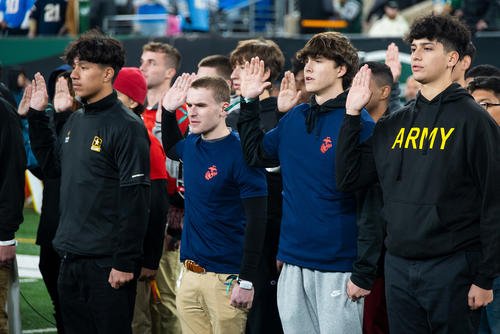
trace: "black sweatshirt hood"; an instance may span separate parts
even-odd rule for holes
[[[434,128],[441,114],[447,103],[453,102],[462,98],[467,97],[471,98],[469,93],[457,83],[453,83],[431,100],[427,100],[421,93],[420,90],[417,94],[416,99],[411,102],[407,105],[411,114],[410,128],[413,126],[417,118],[421,112],[419,112],[419,106],[437,106],[437,111],[433,118],[430,128]],[[396,178],[397,180],[401,180],[402,174],[402,170],[404,159],[404,150],[401,150],[398,172]],[[430,139],[426,139],[424,146],[423,155],[427,154]],[[427,117],[424,115],[420,117]]]
[[[321,105],[318,104],[316,100],[315,95],[312,96],[310,100],[310,107],[307,111],[305,124],[306,123],[307,132],[311,133],[315,126],[318,114],[328,112],[334,109],[341,108],[345,108],[346,99],[347,97],[348,91],[346,90],[334,98],[326,101]]]

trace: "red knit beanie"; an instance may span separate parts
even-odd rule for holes
[[[144,105],[147,94],[147,86],[146,81],[144,77],[139,68],[135,67],[123,67],[119,72],[115,80],[113,85],[114,89],[118,91],[127,96],[139,104]]]

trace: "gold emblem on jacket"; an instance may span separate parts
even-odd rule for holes
[[[101,151],[102,139],[100,137],[96,136],[94,136],[92,143],[91,148],[90,148],[92,151],[99,152]]]

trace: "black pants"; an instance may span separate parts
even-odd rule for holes
[[[108,281],[111,268],[102,264],[104,260],[83,258],[70,259],[62,257],[58,285],[62,315],[65,331],[69,334],[80,333],[85,334],[114,333],[127,334],[132,333],[131,329],[136,291],[136,279],[117,289],[113,289]]]
[[[43,278],[44,282],[53,304],[54,310],[54,317],[56,321],[57,330],[59,334],[65,334],[61,315],[59,297],[57,289],[57,283],[59,274],[60,262],[60,257],[51,245],[40,245],[40,249],[39,268]]]
[[[471,311],[468,305],[468,293],[479,264],[480,254],[476,252],[461,252],[451,255],[428,260],[409,260],[386,254],[385,266],[386,294],[390,333],[416,333],[420,334],[429,333],[451,333],[455,334],[466,333],[477,333],[479,324],[481,310]]]

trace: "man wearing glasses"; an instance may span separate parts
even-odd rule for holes
[[[493,118],[498,125],[500,125],[500,77],[496,76],[491,77],[477,77],[469,84],[468,88],[470,92],[473,97]]]

